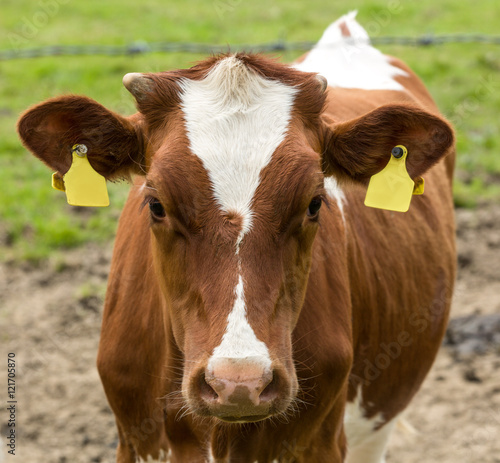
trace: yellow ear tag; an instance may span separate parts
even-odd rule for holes
[[[73,145],[72,152],[72,164],[69,170],[64,176],[64,183],[68,204],[75,206],[82,206],[103,207],[109,205],[109,200],[105,178],[94,170],[88,161],[87,152],[87,147],[81,144]]]
[[[54,172],[52,175],[52,188],[53,188],[59,191],[65,191],[65,187],[63,177],[58,173],[60,172]]]
[[[414,190],[413,188],[413,195],[420,195],[424,194],[425,181],[424,180],[422,177],[420,177],[415,180]]]
[[[414,182],[410,177],[406,169],[407,149],[402,145],[398,145],[392,149],[390,160],[384,169],[380,172],[372,176],[369,183],[364,204],[370,207],[401,212],[406,212],[409,208],[410,203],[414,187]]]

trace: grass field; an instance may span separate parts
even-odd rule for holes
[[[278,0],[151,1],[141,2],[126,0],[3,0],[0,9],[0,49],[23,48],[57,44],[126,44],[137,41],[189,41],[220,44],[259,43],[281,39],[292,41],[316,40],[329,23],[353,8],[359,9],[358,19],[373,36],[466,33],[497,34],[500,7],[497,0],[478,0],[470,4],[459,0],[422,0],[415,2],[392,0],[369,0],[326,2],[322,0]],[[133,99],[121,85],[122,75],[134,71],[150,72],[188,66],[204,56],[177,53],[124,57],[71,57],[27,59],[0,62],[0,260],[15,258],[40,260],[57,249],[79,245],[91,240],[105,241],[112,237],[119,212],[127,193],[127,185],[110,185],[112,207],[104,209],[83,209],[67,207],[64,195],[50,188],[50,171],[26,152],[18,140],[15,128],[19,113],[32,104],[62,93],[86,94],[112,109],[128,115],[134,112]],[[456,125],[459,151],[455,196],[457,205],[473,207],[479,202],[500,200],[500,140],[497,112],[500,107],[500,46],[477,44],[449,45],[422,48],[385,46],[383,51],[402,58],[422,77],[444,113]],[[282,59],[291,60],[296,56],[286,52]]]

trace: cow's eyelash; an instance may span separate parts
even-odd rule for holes
[[[152,196],[146,196],[141,203],[139,209],[139,211],[142,211],[145,206],[150,204],[157,199]]]
[[[327,193],[320,193],[320,194],[316,196],[324,203],[327,208],[330,208],[330,204],[329,197],[325,194]]]

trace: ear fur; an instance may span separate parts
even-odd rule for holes
[[[88,97],[71,95],[59,97],[48,100],[29,109],[22,115],[18,123],[18,131],[23,144],[37,157],[54,170],[64,175],[68,170],[72,162],[71,147],[76,144],[87,145],[89,162],[96,171],[108,179],[125,177],[144,168],[140,124],[136,116],[126,118],[114,113]]]
[[[411,105],[392,104],[382,106],[358,118],[344,122],[325,124],[323,167],[326,176],[335,175],[340,181],[353,181],[367,184],[371,176],[382,170],[387,164],[390,158],[392,148],[398,145],[403,145],[408,149],[407,170],[410,176],[414,179],[420,176],[447,154],[454,142],[453,130],[444,119]]]

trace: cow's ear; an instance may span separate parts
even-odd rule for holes
[[[112,112],[90,98],[79,96],[64,96],[48,100],[27,110],[21,117],[18,124],[18,131],[24,145],[48,166],[62,174],[67,172],[72,162],[71,148],[76,144],[87,145],[89,162],[96,171],[108,179],[126,177],[133,173],[140,173],[144,168],[143,149],[141,141],[141,125],[138,116],[126,118]]]
[[[372,176],[382,170],[387,164],[390,158],[392,148],[398,145],[403,145],[408,149],[407,170],[412,179],[419,177],[444,156],[448,153],[454,142],[453,132],[448,123],[441,118],[418,108],[407,105],[391,105],[382,106],[356,119],[338,123],[324,121],[324,133],[323,170],[327,176],[333,175],[341,181],[353,181],[366,184]]]

